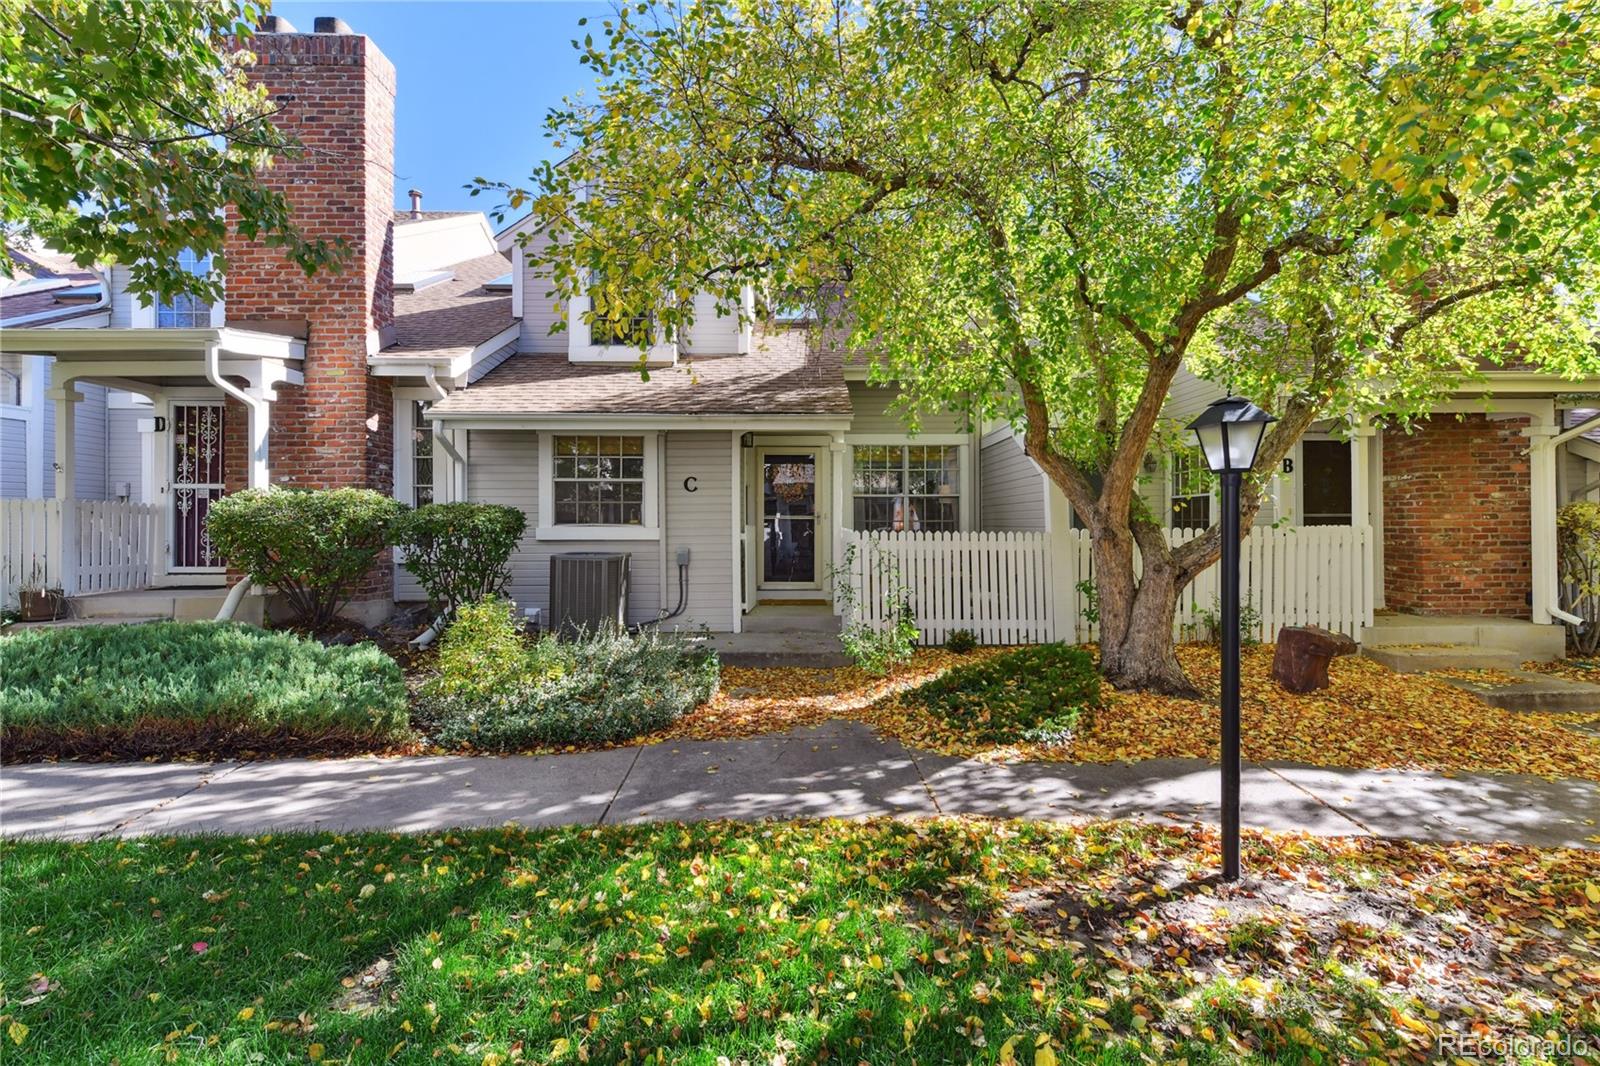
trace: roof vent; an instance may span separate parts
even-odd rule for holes
[[[258,23],[258,31],[264,33],[276,33],[289,34],[298,32],[291,22],[283,16],[267,14],[261,17]]]
[[[410,214],[412,219],[422,219],[422,193],[419,189],[413,188],[408,191],[411,202]]]
[[[350,35],[354,33],[350,26],[337,17],[329,16],[317,16],[314,21],[314,32],[321,34],[331,34]]]

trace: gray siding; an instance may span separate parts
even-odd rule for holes
[[[980,447],[979,492],[979,529],[985,531],[1041,531],[1045,529],[1044,476],[1026,455],[1020,442],[1008,431],[999,431],[988,436]]]
[[[20,498],[26,496],[28,459],[26,445],[26,421],[18,418],[0,417],[0,498]]]
[[[676,607],[678,597],[676,551],[687,546],[691,551],[686,612],[669,624],[694,629],[703,624],[717,632],[732,630],[733,595],[732,585],[733,547],[732,518],[733,494],[731,459],[733,438],[731,433],[669,433],[666,439],[666,500],[665,531],[668,553],[666,608]],[[696,492],[685,491],[685,478],[696,478]]]
[[[83,396],[75,412],[76,447],[75,494],[79,499],[102,500],[108,498],[107,485],[107,426],[106,387],[79,382],[76,390]],[[51,427],[46,433],[54,433]]]
[[[115,407],[107,409],[107,494],[116,498],[122,482],[127,482],[130,490],[128,498],[136,501],[142,498],[143,484],[143,444],[137,425],[139,419],[153,417],[153,409],[146,407]]]
[[[109,273],[111,283],[110,324],[111,328],[129,328],[132,324],[132,316],[135,297],[128,291],[129,269],[126,265],[114,265]]]
[[[853,380],[848,386],[853,409],[851,432],[859,434],[887,434],[906,435],[909,431],[900,411],[891,407],[900,391],[897,385],[874,385]],[[918,415],[918,432],[924,434],[950,434],[964,432],[960,415],[944,412],[923,412]]]
[[[655,618],[659,609],[660,561],[657,541],[573,541],[541,542],[534,536],[538,521],[538,459],[537,434],[530,431],[475,431],[468,433],[468,492],[472,500],[518,506],[528,517],[527,530],[511,560],[512,582],[510,593],[519,610],[534,606],[549,614],[549,559],[552,554],[569,551],[616,551],[630,553],[629,622],[644,622]]]
[[[522,310],[520,352],[566,353],[568,349],[568,333],[564,330],[551,336],[550,328],[558,319],[558,300],[547,294],[553,287],[553,281],[548,272],[537,271],[525,263],[522,269]],[[543,247],[548,241],[543,235],[535,235],[528,246],[528,251]]]

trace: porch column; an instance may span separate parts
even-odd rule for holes
[[[26,476],[25,493],[28,498],[42,498],[47,494],[42,459],[44,451],[44,408],[49,362],[48,356],[26,355],[21,358],[21,401],[27,410],[25,429]],[[49,491],[55,491],[52,484]]]
[[[270,487],[268,430],[270,421],[270,401],[251,389],[250,402],[246,404],[247,416],[247,487],[251,489],[265,489]]]
[[[831,525],[831,573],[836,575],[843,572],[845,543],[841,532],[851,525],[851,496],[846,482],[852,475],[849,453],[842,433],[835,433],[830,435]],[[842,601],[834,589],[833,605],[835,614],[842,613]]]
[[[1365,528],[1365,540],[1356,542],[1356,564],[1361,570],[1362,592],[1356,636],[1360,636],[1360,627],[1370,624],[1373,607],[1379,601],[1382,583],[1379,566],[1375,565],[1376,554],[1374,548],[1379,533],[1372,528],[1371,513],[1372,484],[1371,471],[1372,445],[1376,430],[1370,423],[1362,422],[1352,425],[1350,446],[1351,524],[1357,532]]]
[[[1051,616],[1052,639],[1071,643],[1077,640],[1076,587],[1079,576],[1076,572],[1078,554],[1072,527],[1070,503],[1061,488],[1041,472],[1045,498],[1045,512],[1044,519],[1050,559],[1051,587],[1049,591]]]
[[[84,397],[76,391],[74,380],[64,378],[50,390],[49,397],[56,404],[55,431],[55,496],[59,509],[59,520],[55,526],[49,550],[55,564],[55,576],[65,596],[74,596],[77,592],[78,544],[77,517],[75,505],[76,443],[75,421],[76,405]]]
[[[1556,492],[1556,450],[1551,440],[1560,430],[1551,424],[1532,424],[1522,432],[1529,439],[1531,532],[1532,622],[1546,624],[1556,621],[1551,609],[1559,607],[1556,598],[1558,583],[1556,540],[1557,497]]]
[[[745,573],[743,554],[743,505],[744,497],[743,474],[743,452],[741,431],[736,427],[730,432],[731,446],[731,575],[731,616],[730,633],[741,633],[744,602],[743,586]]]

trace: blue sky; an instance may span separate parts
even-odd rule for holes
[[[415,186],[424,192],[425,209],[490,209],[497,204],[485,196],[472,199],[461,186],[478,174],[493,180],[525,182],[534,163],[553,155],[541,129],[544,112],[565,95],[593,86],[593,75],[579,64],[570,40],[581,35],[578,18],[602,19],[612,8],[605,0],[546,2],[360,2],[356,0],[273,3],[273,11],[308,33],[318,15],[335,15],[374,41],[396,66],[398,87],[396,126],[396,194],[398,205],[409,206],[405,191]]]

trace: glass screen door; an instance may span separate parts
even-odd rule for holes
[[[761,454],[763,553],[761,576],[763,587],[819,587],[817,556],[817,453],[810,451],[774,451]]]

